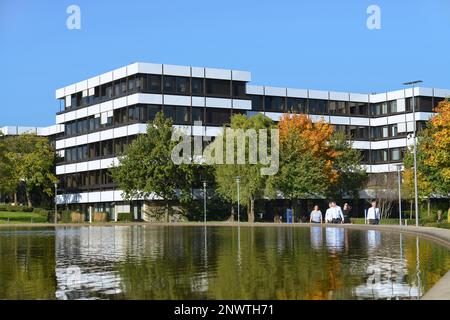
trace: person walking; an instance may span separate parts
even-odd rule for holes
[[[377,204],[376,200],[372,200],[371,205],[371,207],[367,210],[366,217],[366,224],[377,225],[378,225],[381,219],[381,215],[380,210],[377,206]]]
[[[347,203],[345,203],[343,209],[344,224],[345,223],[351,224],[349,223],[351,223],[350,214],[351,208],[349,204]]]
[[[319,209],[319,207],[318,205],[314,205],[314,207],[310,214],[310,223],[322,223],[323,221],[322,217],[322,213]]]
[[[344,216],[341,207],[337,205],[335,201],[332,201],[332,209],[333,207],[332,216],[332,223],[339,224],[339,223],[343,224],[344,222]]]
[[[333,217],[334,208],[333,207],[332,202],[329,202],[329,207],[326,211],[325,216],[325,223],[332,223]]]

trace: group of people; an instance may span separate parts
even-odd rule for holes
[[[326,211],[324,219],[322,212],[316,204],[310,214],[310,223],[327,223],[338,224],[351,223],[350,214],[351,208],[349,204],[347,203],[344,204],[343,209],[337,205],[335,201],[329,201],[329,207]],[[364,211],[365,220],[366,224],[379,224],[381,217],[380,210],[377,206],[376,200],[371,200],[371,207]]]

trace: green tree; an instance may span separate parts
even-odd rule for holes
[[[331,143],[331,139],[333,132],[333,127],[323,121],[314,124],[308,116],[301,114],[284,114],[278,125],[280,129],[280,169],[277,178],[277,186],[286,199],[290,199],[294,207],[298,199],[307,198],[312,196],[316,198],[325,195],[330,184],[335,182],[338,174],[333,165],[334,161],[338,154],[334,149]]]
[[[275,192],[273,188],[274,182],[273,176],[261,174],[261,169],[268,166],[259,162],[255,164],[249,163],[249,139],[245,138],[245,154],[246,164],[232,164],[228,163],[220,164],[215,163],[215,177],[217,188],[217,193],[233,203],[237,203],[237,196],[236,177],[240,176],[240,197],[242,205],[247,208],[248,222],[254,222],[254,206],[256,200],[264,197],[269,198],[273,196]],[[258,114],[249,118],[244,115],[236,114],[231,117],[230,129],[241,129],[246,130],[251,129],[255,129],[258,140],[260,139],[259,129],[268,129],[275,128],[273,121],[269,118],[261,114]],[[216,138],[212,145],[214,147],[215,143],[218,149],[221,140],[225,148],[226,145],[227,135],[224,127],[224,133]],[[233,139],[234,143],[234,155],[236,155],[239,141]],[[268,154],[271,155],[271,150],[268,146]],[[271,141],[269,136],[268,141]]]
[[[20,183],[24,183],[26,196],[29,208],[33,205],[31,193],[34,188],[38,188],[50,197],[53,194],[52,185],[56,180],[54,173],[55,159],[55,151],[50,145],[48,139],[44,137],[40,137],[34,134],[26,134],[10,137],[6,137],[3,141],[3,146],[5,151],[1,157],[2,165],[2,175],[5,174],[2,184],[3,189],[7,190],[14,193],[14,200],[17,205],[17,189]]]
[[[191,198],[192,167],[186,164],[177,165],[172,161],[171,156],[172,151],[177,144],[177,141],[172,141],[173,123],[171,119],[165,117],[161,111],[156,116],[154,121],[148,123],[146,134],[138,136],[126,150],[123,155],[119,157],[120,164],[109,169],[113,179],[123,191],[123,195],[125,199],[130,200],[137,198],[151,198],[154,196],[165,201],[165,221],[169,222],[169,202],[175,200],[186,201]]]
[[[335,182],[329,185],[329,193],[330,197],[341,200],[347,195],[355,199],[359,199],[359,192],[367,180],[367,174],[360,164],[362,160],[362,155],[359,150],[352,148],[353,141],[342,132],[335,132],[332,137],[331,143],[334,149],[338,154],[334,161],[333,166],[335,171],[340,172]]]

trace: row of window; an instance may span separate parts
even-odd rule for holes
[[[165,116],[172,119],[174,124],[187,125],[192,124],[196,121],[200,121],[205,125],[220,126],[229,123],[232,114],[245,114],[245,110],[214,108],[192,107],[161,105],[140,104],[121,108],[113,111],[113,116],[105,117],[103,124],[101,117],[96,117],[92,116],[75,120],[65,123],[65,133],[66,137],[70,136],[84,134],[100,130],[99,129],[136,123],[146,123],[153,120],[158,112],[162,110]]]
[[[405,148],[389,148],[391,149],[369,150],[360,150],[362,157],[362,163],[367,164],[376,164],[402,161],[404,156]]]
[[[76,191],[80,189],[95,189],[106,188],[110,189],[115,186],[112,178],[107,169],[101,169],[103,170],[98,170],[83,172],[76,173],[60,176],[60,187],[66,191]]]
[[[93,160],[100,158],[108,157],[117,156],[121,154],[125,151],[127,146],[131,144],[136,137],[137,136],[128,136],[124,137],[101,141],[78,146],[65,149],[65,153],[64,162],[68,163],[75,162]]]
[[[92,189],[96,189],[102,187],[106,187],[110,188],[114,186],[114,183],[107,169],[100,170],[95,170],[91,171],[74,173],[60,176],[61,182],[61,187],[67,191],[71,190],[87,188]],[[403,159],[405,148],[390,148],[392,149],[372,150],[360,150],[363,157],[362,162],[366,164],[370,163],[375,164],[401,161]]]
[[[251,96],[252,100],[252,109],[256,111],[277,112],[285,112],[302,113],[322,115],[338,115],[361,116],[379,116],[398,113],[397,100],[390,101],[372,104],[360,102],[339,101],[329,100],[284,97],[272,96],[261,96]],[[429,112],[433,111],[434,106],[437,106],[440,101],[444,100],[443,98],[423,97],[416,97],[415,102],[415,107],[416,111]],[[407,112],[412,112],[412,97],[405,100],[405,108]]]
[[[144,74],[140,74],[127,77],[80,92],[75,93],[65,99],[61,100],[66,110],[87,106],[122,97],[127,95],[136,93],[175,94],[203,96],[223,97],[230,98],[232,97],[241,98],[246,98],[246,83],[241,81],[197,78],[159,75]]]

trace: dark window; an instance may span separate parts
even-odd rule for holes
[[[183,94],[189,94],[190,92],[190,78],[184,77],[176,77],[176,93]]]
[[[228,80],[207,79],[206,79],[206,95],[213,96],[219,96],[228,97],[231,95],[230,88],[230,81]]]
[[[435,109],[439,104],[441,102],[445,100],[444,98],[436,97],[434,97],[433,100],[433,105]]]
[[[102,144],[102,156],[108,156],[113,154],[113,145],[112,140],[106,140],[101,142]]]
[[[315,114],[326,114],[328,113],[327,106],[327,102],[326,100],[310,99],[308,102],[308,113]]]
[[[407,112],[412,112],[413,108],[413,103],[412,98],[406,98],[405,103],[405,108]],[[415,110],[418,111],[419,101],[419,97],[415,97],[414,101],[415,103]]]
[[[203,123],[204,125],[204,108],[200,108],[194,107],[192,109],[192,122],[199,121]]]
[[[153,121],[155,118],[157,113],[161,111],[161,106],[157,105],[147,105],[147,114],[145,114],[144,118],[146,122],[151,121]]]
[[[257,96],[252,96],[252,110],[260,111],[264,111],[263,104],[263,96],[261,96],[255,95]]]
[[[189,123],[189,108],[187,107],[175,106],[163,106],[164,114],[167,118],[172,118],[174,124],[184,124]]]
[[[419,97],[419,106],[418,110],[424,112],[433,112],[433,104],[432,97]]]
[[[206,114],[206,124],[211,125],[222,125],[230,122],[230,110],[228,109],[220,109],[208,108]]]
[[[232,81],[233,95],[233,97],[246,97],[246,84],[245,82],[237,81]]]
[[[163,88],[163,92],[166,93],[176,93],[176,78],[173,76],[164,76],[163,79],[163,84],[164,82]]]
[[[349,105],[350,114],[353,115],[357,116],[364,115],[368,115],[368,107],[367,103],[357,102],[350,102]]]
[[[397,113],[397,100],[393,100],[388,102],[389,109],[389,113]]]
[[[393,161],[401,161],[402,159],[402,148],[392,148],[394,149],[390,149],[390,160]]]
[[[329,113],[332,114],[341,114],[346,115],[349,113],[348,110],[348,103],[345,101],[329,101]]]
[[[265,96],[265,111],[284,112],[285,112],[285,99],[284,97],[272,96]]]
[[[147,81],[147,85],[145,91],[151,93],[161,93],[161,76],[159,75],[148,75]]]
[[[383,102],[381,103],[372,104],[370,105],[371,115],[373,116],[377,116],[385,114],[389,113],[388,112],[388,104],[387,102]]]
[[[287,98],[287,111],[294,113],[306,113],[306,99],[302,98]]]
[[[199,95],[203,96],[204,94],[204,79],[202,78],[192,78],[192,94],[195,95]]]

